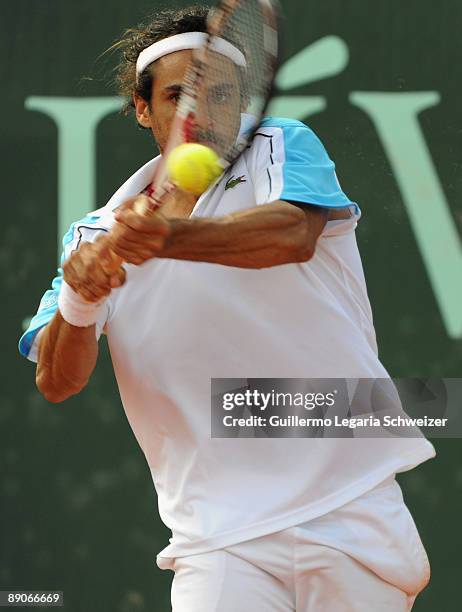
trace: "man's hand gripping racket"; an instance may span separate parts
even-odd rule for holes
[[[279,11],[277,0],[223,0],[210,13],[207,34],[188,33],[194,43],[192,59],[186,72],[176,114],[171,126],[167,145],[157,166],[151,184],[143,194],[127,204],[131,211],[132,228],[147,226],[139,217],[138,224],[133,214],[143,217],[152,215],[160,236],[168,234],[168,222],[156,213],[162,206],[167,196],[177,188],[171,181],[168,166],[169,157],[182,143],[198,143],[212,149],[217,156],[221,173],[234,162],[251,141],[264,113],[271,96],[275,74],[279,63],[280,48],[278,31]],[[124,260],[114,252],[118,234],[116,225],[103,241],[101,254],[105,261],[106,272],[110,277],[118,270]],[[200,116],[201,122],[195,119]]]

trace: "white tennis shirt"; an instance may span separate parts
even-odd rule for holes
[[[128,419],[148,462],[158,496],[160,517],[172,531],[170,543],[159,555],[167,558],[212,550],[284,529],[327,513],[360,496],[396,472],[408,470],[434,455],[433,445],[423,439],[330,439],[211,439],[210,378],[381,378],[389,376],[378,358],[372,317],[355,232],[360,209],[343,194],[335,174],[335,167],[318,138],[305,125],[297,121],[266,118],[252,144],[239,159],[198,201],[191,217],[220,216],[282,199],[332,208],[350,207],[352,218],[328,222],[318,242],[315,255],[309,262],[256,270],[169,259],[153,259],[138,267],[128,265],[126,285],[112,292],[98,328],[105,328],[122,401]],[[113,210],[127,198],[140,193],[149,182],[157,158],[141,168],[116,192],[107,205],[73,225],[64,240],[65,258],[85,240],[92,240],[113,223]],[[36,359],[37,333],[54,315],[62,276],[61,269],[19,345],[23,355]]]

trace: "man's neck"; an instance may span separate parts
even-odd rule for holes
[[[168,218],[188,218],[190,215],[198,199],[198,197],[180,190],[175,190],[171,195],[167,197],[162,207],[162,214]]]

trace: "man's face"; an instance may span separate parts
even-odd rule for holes
[[[193,131],[194,140],[215,149],[220,154],[233,143],[239,131],[241,106],[241,95],[238,71],[232,61],[213,53],[207,71],[207,78],[198,100],[195,125]],[[135,104],[137,120],[142,125],[151,129],[161,151],[165,148],[178,101],[185,72],[192,56],[192,50],[181,50],[167,55],[157,60],[151,68],[154,76],[150,104],[135,95]]]

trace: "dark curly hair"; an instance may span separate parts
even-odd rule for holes
[[[119,94],[125,97],[124,114],[128,114],[130,110],[134,108],[133,97],[134,92],[149,103],[151,98],[153,77],[149,65],[136,79],[136,62],[139,55],[145,48],[158,41],[177,34],[196,31],[201,32],[207,32],[207,18],[209,11],[209,7],[198,5],[194,5],[181,9],[167,9],[157,12],[135,28],[131,28],[125,31],[121,39],[111,46],[108,51],[121,51],[121,58],[115,70],[115,81]]]

